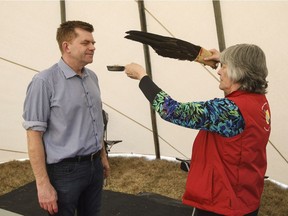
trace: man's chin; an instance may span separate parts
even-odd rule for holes
[[[91,59],[87,59],[86,63],[89,64],[93,62],[93,58]]]

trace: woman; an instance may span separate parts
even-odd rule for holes
[[[183,203],[197,208],[194,215],[202,216],[207,215],[228,215],[239,216],[246,215],[253,216],[258,214],[264,183],[264,176],[267,168],[266,147],[270,133],[270,111],[268,102],[265,96],[267,87],[266,79],[268,72],[264,53],[257,45],[239,44],[228,48],[220,54],[217,50],[210,50],[213,54],[208,60],[214,59],[222,64],[218,72],[220,79],[219,87],[224,93],[225,97],[201,102],[193,102],[181,103],[174,100],[165,92],[160,89],[147,75],[143,67],[134,63],[125,66],[125,71],[128,77],[140,80],[139,86],[142,91],[153,107],[163,119],[178,125],[199,130],[198,134],[194,141],[190,169],[187,180],[185,192],[183,196]]]

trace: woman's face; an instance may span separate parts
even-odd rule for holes
[[[221,68],[218,70],[218,74],[220,77],[220,81],[219,88],[224,91],[224,94],[227,95],[237,90],[240,86],[240,84],[236,83],[235,83],[229,78],[227,73],[228,67],[229,66],[225,64],[221,64]]]

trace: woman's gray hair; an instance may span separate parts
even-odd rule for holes
[[[268,74],[268,70],[266,64],[266,60],[265,55],[261,48],[255,45],[249,44],[238,44],[225,49],[220,55],[220,63],[228,66],[227,74],[230,79],[235,83],[241,84],[240,90],[244,90],[249,92],[263,94],[267,93],[268,82],[265,80]]]

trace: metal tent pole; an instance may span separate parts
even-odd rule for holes
[[[215,20],[216,24],[217,34],[218,40],[219,50],[222,51],[225,49],[226,49],[224,33],[224,31],[222,19],[221,8],[220,4],[220,0],[212,0],[213,4]]]
[[[61,22],[62,23],[66,22],[66,9],[65,0],[60,0],[60,8]]]
[[[160,153],[159,142],[157,125],[156,118],[156,114],[150,105],[150,111],[151,117],[152,127],[154,142],[156,159],[160,159]],[[138,0],[138,6],[140,18],[141,30],[145,32],[147,32],[147,28],[145,12],[144,0]],[[150,56],[149,49],[148,45],[144,44],[143,45],[144,53],[146,70],[147,74],[151,77],[152,80],[152,73]]]

